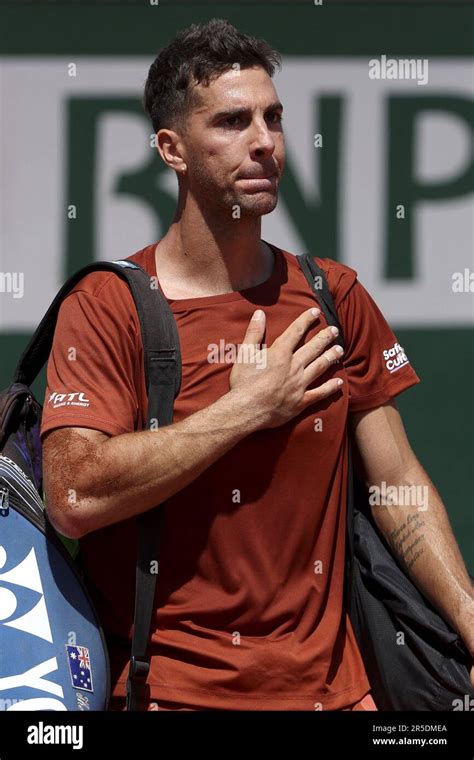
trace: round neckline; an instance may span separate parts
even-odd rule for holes
[[[175,311],[188,308],[215,304],[234,301],[258,301],[263,295],[267,296],[273,291],[275,287],[281,283],[284,267],[284,257],[281,249],[262,239],[270,248],[274,254],[274,263],[273,270],[269,278],[262,282],[254,286],[240,290],[219,294],[181,299],[171,299],[166,296],[165,297],[173,312]],[[156,281],[163,295],[165,295],[161,286],[156,266],[155,250],[160,241],[157,241],[150,246],[149,251],[151,258],[151,270],[156,278]]]

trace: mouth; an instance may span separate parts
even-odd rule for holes
[[[276,183],[277,175],[278,174],[274,173],[270,175],[255,176],[251,177],[241,177],[237,180],[245,185],[243,186],[248,190],[269,190],[275,187]]]

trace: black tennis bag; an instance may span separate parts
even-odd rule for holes
[[[153,287],[151,277],[137,264],[124,260],[115,262],[96,262],[76,272],[60,290],[20,358],[13,383],[0,394],[0,710],[107,710],[110,692],[109,660],[103,632],[80,572],[65,545],[50,523],[43,501],[42,454],[39,434],[42,410],[30,387],[47,360],[51,349],[58,311],[63,300],[77,282],[92,271],[111,271],[126,281],[132,292],[140,321],[144,349],[145,373],[149,399],[147,425],[172,421],[165,416],[179,390],[181,366],[176,328],[167,303],[160,291]],[[136,574],[142,589],[146,591],[149,574],[139,565]],[[143,521],[159,519],[152,510]],[[140,546],[146,546],[147,536],[142,535]]]
[[[396,560],[391,550],[375,523],[371,513],[368,490],[354,474],[352,442],[349,441],[348,503],[347,518],[347,541],[345,590],[347,606],[369,680],[374,700],[379,710],[452,711],[474,709],[474,691],[470,679],[471,657],[461,638],[450,627],[417,588]],[[338,342],[343,346],[343,333],[325,275],[310,256],[297,256],[299,263],[329,324],[337,326],[340,332]],[[321,288],[316,288],[316,283],[323,283]]]

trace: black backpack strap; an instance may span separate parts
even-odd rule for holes
[[[145,293],[145,299],[151,301],[147,313],[151,310],[154,314],[152,322],[156,319],[156,313],[162,314],[165,320],[167,315],[172,317],[167,300],[162,292],[157,288],[152,288],[150,277],[146,271],[139,265],[129,260],[97,261],[82,268],[72,275],[64,284],[58,292],[20,357],[15,371],[14,382],[21,383],[27,386],[31,385],[47,361],[51,351],[58,313],[62,302],[80,280],[88,274],[97,271],[111,271],[126,281],[131,290],[140,319],[141,328],[144,339],[144,351],[150,330],[144,322],[144,313],[139,306]],[[173,328],[170,321],[163,328],[163,337],[169,338],[174,334],[175,341],[173,347],[179,349],[178,335],[173,317]],[[181,380],[181,365],[179,361],[179,372],[176,376],[177,394]],[[145,367],[146,387],[148,387],[148,362],[145,360]],[[154,350],[159,348],[159,344],[153,346]]]
[[[142,328],[142,337],[148,370],[148,399],[147,428],[152,429],[171,424],[173,420],[173,405],[181,384],[181,358],[177,326],[170,307],[161,291],[154,291],[160,296],[160,304],[156,303],[156,296],[152,295],[149,282],[144,286],[141,281],[139,295],[135,300]],[[163,502],[159,507],[142,513],[138,520],[138,534],[134,623],[127,689],[126,707],[128,711],[140,710],[140,697],[145,685],[150,666],[150,658],[147,652],[154,606],[157,576],[160,528],[163,512]]]
[[[332,295],[324,272],[309,254],[296,255],[299,264],[317,300],[329,326],[337,326],[340,334],[334,342],[344,347],[344,336]],[[345,581],[346,609],[350,610],[350,605],[352,582],[352,573],[354,550],[354,476],[350,435],[348,443],[347,517],[346,521],[347,531],[347,545],[345,570],[346,574]]]
[[[174,401],[179,392],[181,381],[181,358],[178,332],[173,314],[163,293],[150,287],[151,279],[147,274],[145,279],[137,277],[131,285],[141,325],[147,380],[148,396],[147,429],[156,429],[172,423]],[[140,697],[145,685],[150,666],[150,658],[147,651],[154,608],[158,563],[160,527],[163,511],[163,503],[158,507],[142,513],[138,519],[138,531],[134,625],[127,688],[126,706],[128,711],[135,711],[140,709]]]
[[[342,328],[340,324],[337,311],[324,272],[310,255],[306,254],[296,256],[297,261],[305,276],[316,298],[329,326],[337,326],[339,330],[339,334],[333,344],[338,344],[344,347],[344,338]]]
[[[153,288],[150,276],[141,266],[129,260],[95,262],[79,270],[69,278],[59,291],[20,357],[15,373],[15,382],[30,386],[48,359],[52,346],[57,319],[61,303],[79,281],[89,273],[97,271],[110,271],[122,278],[130,288],[139,317],[144,354],[144,368],[146,385],[148,392],[147,429],[171,424],[173,417],[173,404],[181,385],[181,359],[178,333],[174,317],[165,296],[159,288]],[[147,652],[156,586],[156,573],[152,572],[152,562],[158,559],[159,525],[163,504],[159,507],[145,512],[138,518],[138,534],[134,625],[129,676],[127,684],[127,710],[138,710],[140,686],[144,685],[149,669],[149,660]]]

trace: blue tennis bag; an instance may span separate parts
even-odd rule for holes
[[[109,697],[109,664],[103,633],[84,584],[68,551],[46,518],[45,509],[34,482],[25,473],[26,461],[23,468],[3,453],[0,457],[0,710],[105,710]],[[35,400],[20,386],[11,386],[11,401],[23,401],[25,411],[35,407]],[[13,445],[11,453],[19,461],[23,454]]]
[[[169,423],[165,413],[179,390],[181,373],[169,368],[182,367],[173,347],[177,339],[177,331],[163,294],[151,286],[151,278],[141,266],[126,260],[94,262],[72,275],[57,294],[19,360],[13,382],[0,395],[0,710],[60,710],[66,711],[107,710],[110,696],[110,669],[105,637],[78,564],[66,547],[68,541],[57,533],[48,519],[47,506],[44,502],[40,432],[42,409],[30,387],[49,357],[60,304],[71,290],[85,275],[95,271],[111,271],[126,282],[131,291],[139,318],[144,349],[144,368],[149,400],[146,427],[157,421]],[[137,601],[130,667],[129,709],[136,709],[135,692],[147,672],[147,647],[152,609],[153,588],[157,578],[145,570],[150,567],[144,551],[152,550],[148,521],[156,518],[150,514],[144,518],[137,555]]]

